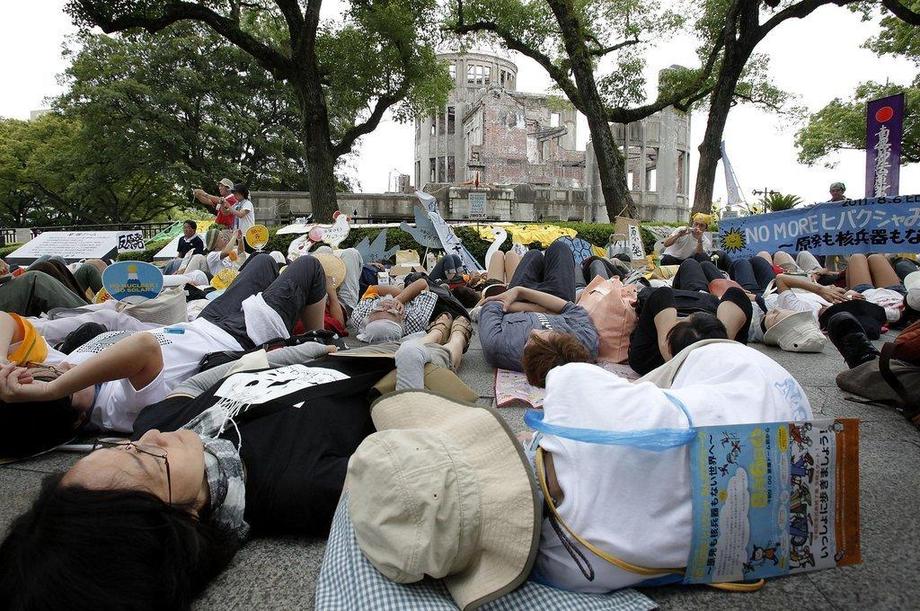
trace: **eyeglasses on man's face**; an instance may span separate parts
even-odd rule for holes
[[[168,501],[170,505],[172,504],[171,485],[171,475],[166,449],[154,445],[122,440],[98,440],[93,445],[93,450],[100,449],[114,449],[128,452],[132,451],[138,454],[148,455],[164,462],[166,471],[168,491]]]

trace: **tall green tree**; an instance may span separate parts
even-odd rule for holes
[[[425,113],[445,102],[451,83],[446,68],[437,61],[434,51],[436,0],[408,0],[401,2],[374,0],[350,3],[334,23],[320,22],[321,0],[201,0],[196,2],[181,0],[119,0],[68,0],[67,9],[80,26],[97,26],[108,33],[141,29],[157,34],[175,23],[192,22],[205,26],[246,53],[252,60],[290,90],[299,113],[294,127],[304,146],[313,209],[318,218],[329,218],[337,208],[335,167],[338,159],[350,153],[357,140],[375,129],[386,112],[392,110],[398,120]]]
[[[790,20],[806,18],[822,6],[829,5],[876,8],[883,7],[902,20],[910,19],[917,14],[898,0],[873,0],[869,1],[851,0],[703,0],[698,27],[712,36],[718,28],[722,37],[722,52],[714,81],[711,86],[707,124],[703,139],[698,149],[700,153],[692,212],[708,212],[711,208],[716,169],[720,158],[720,146],[729,112],[737,100],[736,96],[757,47],[775,28]]]
[[[304,147],[296,129],[299,111],[289,89],[274,80],[268,72],[252,63],[248,55],[201,25],[181,22],[154,36],[140,30],[122,35],[86,34],[63,77],[67,92],[55,101],[55,107],[65,114],[78,118],[86,131],[101,135],[99,147],[140,151],[151,161],[149,172],[164,175],[176,185],[175,201],[187,201],[189,188],[202,186],[211,191],[216,180],[226,175],[257,189],[308,190]]]
[[[668,70],[660,85],[656,100],[645,103],[643,78],[644,54],[652,44],[673,34],[685,22],[683,17],[654,0],[454,0],[446,28],[459,35],[476,34],[496,39],[508,48],[533,59],[546,71],[556,86],[587,119],[609,217],[636,214],[626,181],[625,164],[609,128],[609,122],[629,123],[641,120],[668,106],[685,109],[706,94],[705,85],[723,43],[717,36],[705,54],[700,68]],[[596,74],[601,61],[612,64],[612,69],[601,75]]]

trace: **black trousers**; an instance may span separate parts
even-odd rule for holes
[[[732,261],[729,271],[730,277],[743,287],[746,290],[757,295],[761,295],[764,292],[771,281],[775,280],[776,275],[771,264],[761,257],[756,256],[749,259],[740,259]]]
[[[453,275],[466,271],[461,258],[457,255],[453,254],[446,254],[439,260],[429,274],[429,278],[437,283],[442,283],[450,280]],[[453,272],[448,275],[448,271]]]
[[[555,241],[543,252],[536,250],[531,250],[526,253],[517,267],[509,284],[509,288],[520,286],[533,289],[556,296],[567,301],[575,301],[575,267],[574,258],[569,247],[561,241]]]
[[[326,296],[325,275],[324,270],[316,258],[308,255],[300,257],[290,264],[280,277],[278,264],[268,253],[260,253],[249,258],[241,268],[239,275],[224,292],[203,310],[199,315],[226,331],[236,339],[244,349],[251,349],[255,347],[247,333],[242,303],[247,298],[260,292],[267,305],[277,312],[290,333],[306,305],[315,304]]]
[[[723,277],[721,273],[712,262],[707,260],[699,261],[692,259],[686,259],[680,265],[679,269],[672,282],[672,288],[690,291],[708,291],[708,286],[710,281]]]

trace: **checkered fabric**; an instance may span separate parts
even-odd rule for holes
[[[318,611],[329,611],[363,609],[391,609],[403,611],[456,611],[456,607],[442,581],[430,579],[414,584],[399,584],[391,581],[378,572],[365,557],[358,546],[347,510],[347,494],[343,494],[334,517],[316,588],[315,607]],[[609,594],[582,594],[559,590],[528,581],[514,591],[482,607],[483,611],[517,611],[521,609],[565,609],[569,611],[642,611],[653,609],[657,606],[652,600],[630,588]]]
[[[404,323],[405,335],[426,331],[438,299],[437,294],[431,291],[423,291],[405,306],[406,317]],[[354,309],[351,319],[353,326],[359,330],[363,321],[371,312],[375,304],[379,301],[380,297],[360,300]]]

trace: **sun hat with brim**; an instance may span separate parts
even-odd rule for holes
[[[907,291],[906,302],[909,307],[916,311],[920,312],[920,271],[916,271],[907,275],[904,279],[904,286]]]
[[[820,328],[826,329],[830,317],[839,312],[848,312],[858,319],[870,340],[880,339],[882,325],[887,324],[887,316],[884,307],[864,299],[852,299],[843,302],[834,304],[826,308],[819,316]]]
[[[349,495],[349,510],[359,547],[379,572],[397,583],[414,583],[427,576],[441,578],[460,610],[474,609],[515,589],[527,579],[536,556],[541,526],[536,485],[528,462],[507,423],[491,408],[459,402],[434,393],[412,390],[388,394],[374,403],[370,414],[378,432],[365,439],[349,461],[346,484]]]
[[[234,188],[234,182],[228,178],[223,178],[217,183],[230,189]]]
[[[344,262],[338,257],[334,255],[325,253],[315,253],[311,255],[318,259],[326,275],[327,279],[331,279],[333,287],[337,289],[343,281],[346,273],[346,268]]]
[[[786,317],[766,330],[763,337],[763,344],[777,346],[786,351],[793,352],[821,352],[826,344],[826,339],[818,327],[813,315],[809,310],[805,312],[797,312]]]

